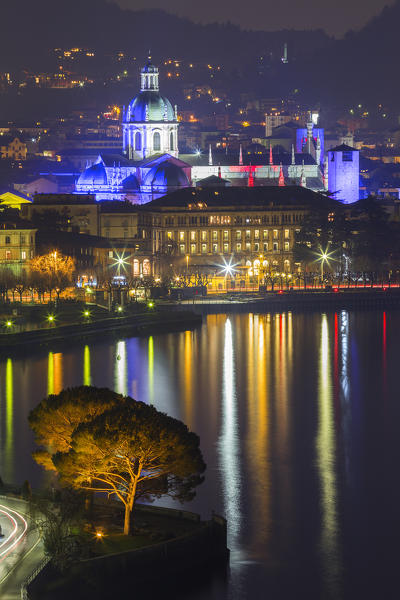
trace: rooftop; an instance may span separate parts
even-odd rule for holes
[[[150,202],[139,208],[145,211],[198,207],[200,209],[225,210],[229,208],[234,209],[273,209],[285,207],[316,208],[334,209],[340,207],[341,203],[325,195],[300,186],[265,186],[261,187],[223,187],[186,188],[173,192]]]

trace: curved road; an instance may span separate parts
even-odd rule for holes
[[[0,600],[16,600],[21,598],[21,585],[31,574],[41,562],[44,557],[43,545],[37,528],[29,515],[28,505],[25,501],[15,498],[0,496],[0,523],[3,537],[0,538]]]

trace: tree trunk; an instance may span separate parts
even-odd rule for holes
[[[124,528],[124,535],[130,535],[131,527],[131,513],[132,511],[128,503],[125,506]]]

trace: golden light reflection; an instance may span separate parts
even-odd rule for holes
[[[128,392],[127,391],[127,363],[126,342],[122,340],[117,343],[116,350],[115,364],[114,381],[114,387],[116,392],[126,396]]]
[[[85,345],[84,350],[83,371],[83,384],[86,386],[91,386],[91,369],[90,354],[90,350],[88,345]]]
[[[238,538],[241,528],[241,479],[240,450],[237,411],[237,402],[235,378],[233,338],[231,321],[228,317],[225,323],[224,336],[223,372],[222,387],[222,426],[218,446],[222,477],[223,498],[225,513],[228,522],[229,544],[233,555],[238,552]]]
[[[340,564],[339,550],[337,494],[335,443],[335,433],[332,390],[332,379],[330,355],[328,320],[326,314],[322,315],[319,363],[318,404],[319,422],[316,443],[317,462],[320,480],[320,495],[322,522],[321,526],[320,543],[324,572],[326,576],[325,583],[328,589],[327,597],[340,598],[339,588]]]
[[[47,391],[48,395],[53,394],[58,394],[62,390],[63,386],[63,368],[62,361],[63,357],[62,353],[57,353],[49,352],[48,359],[48,380]]]
[[[13,481],[12,457],[14,448],[13,431],[13,366],[12,359],[8,357],[6,364],[6,432],[5,455],[5,465],[6,469],[4,475],[7,481]]]
[[[251,386],[252,394],[249,387],[249,423],[248,440],[251,474],[252,472],[252,488],[256,491],[254,509],[257,515],[257,521],[252,538],[252,546],[258,553],[262,554],[268,541],[270,530],[270,500],[271,496],[270,489],[270,443],[269,431],[270,427],[269,410],[269,384],[271,366],[270,357],[270,342],[271,328],[270,320],[260,316],[253,321],[254,325],[249,341],[249,357],[247,369],[250,375],[248,383],[251,377],[256,386]],[[254,361],[253,347],[257,353]]]
[[[48,359],[48,377],[47,390],[47,394],[50,395],[54,394],[54,356],[52,352],[49,352]]]
[[[184,397],[185,423],[191,428],[193,425],[192,418],[193,420],[193,384],[192,380],[193,374],[193,353],[192,338],[193,332],[189,331],[185,331],[184,334]]]
[[[149,398],[149,403],[152,404],[154,403],[154,343],[153,336],[150,336],[148,340],[148,376]]]

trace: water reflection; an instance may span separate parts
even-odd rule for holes
[[[185,421],[189,428],[193,428],[193,353],[192,340],[193,332],[189,331],[185,331],[184,334],[184,399]]]
[[[358,598],[348,581],[366,586],[365,566],[371,559],[371,548],[378,548],[374,555],[374,574],[381,576],[398,556],[384,541],[399,538],[398,503],[400,492],[396,468],[400,454],[398,386],[398,344],[394,333],[400,326],[400,311],[388,311],[385,316],[375,311],[275,315],[222,314],[205,317],[202,328],[195,332],[180,332],[113,342],[105,341],[67,348],[63,354],[42,354],[0,361],[0,476],[18,484],[28,478],[37,487],[42,478],[31,457],[32,441],[27,421],[28,413],[45,395],[82,382],[113,388],[124,395],[128,390],[141,401],[154,402],[156,407],[188,423],[201,438],[201,446],[207,465],[205,481],[198,489],[195,500],[184,507],[208,518],[212,509],[228,518],[228,541],[232,552],[228,592],[200,591],[195,600],[232,598],[258,600],[263,594],[279,600],[290,600],[306,593],[309,600]],[[385,380],[387,393],[385,407],[388,421],[381,427],[382,391]],[[390,596],[365,594],[363,600]],[[194,600],[189,593],[184,600]]]
[[[238,552],[238,540],[241,528],[241,471],[236,389],[234,359],[232,326],[231,321],[228,317],[225,324],[224,338],[222,397],[222,426],[218,446],[220,468],[222,479],[224,511],[228,521],[229,533],[229,542],[232,553]]]
[[[127,375],[127,362],[126,341],[122,340],[117,343],[116,350],[115,361],[114,384],[114,388],[116,392],[121,394],[125,396],[128,394]]]
[[[12,456],[13,458],[14,437],[13,432],[14,394],[13,369],[12,359],[8,357],[6,364],[6,380],[5,384],[6,390],[6,416],[5,420],[6,424],[5,457],[4,471],[5,479],[8,482],[13,480],[13,463]]]
[[[83,370],[83,384],[86,386],[91,386],[91,369],[90,354],[90,350],[88,345],[85,345],[84,349]]]
[[[154,404],[154,345],[153,336],[150,336],[148,342],[148,379],[149,397],[148,399],[150,404]]]
[[[57,353],[49,352],[48,358],[48,362],[47,381],[48,379],[47,391],[48,395],[53,394],[58,394],[63,388],[63,353]]]
[[[329,330],[327,315],[323,314],[321,321],[321,328],[319,366],[318,397],[318,407],[319,419],[316,443],[317,461],[320,480],[320,497],[322,522],[320,536],[321,557],[323,570],[323,581],[327,597],[334,598],[340,598],[340,562],[339,547],[336,468],[334,419],[332,401],[332,391]]]

